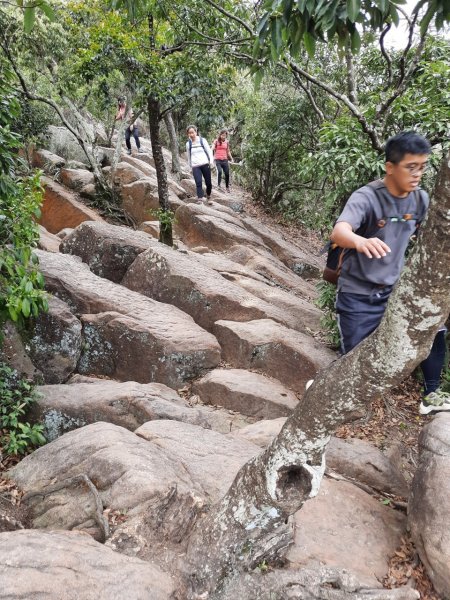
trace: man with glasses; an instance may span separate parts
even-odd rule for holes
[[[414,132],[403,132],[389,139],[385,147],[386,162],[384,178],[364,186],[352,194],[333,229],[331,240],[340,247],[346,249],[338,281],[336,309],[341,339],[342,354],[347,353],[377,328],[383,316],[390,294],[401,273],[408,243],[425,217],[429,203],[428,194],[418,186],[426,167],[431,148],[427,140]],[[450,409],[450,396],[438,390],[445,357],[445,327],[438,332],[429,356],[421,365],[424,378],[424,397],[420,406],[420,414],[427,414]]]

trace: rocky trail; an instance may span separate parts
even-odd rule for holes
[[[102,148],[105,175],[111,178],[134,229],[108,221],[96,209],[93,176],[76,156],[59,156],[50,149],[34,151],[33,164],[46,172],[38,258],[50,297],[50,311],[37,317],[25,334],[7,325],[3,359],[39,382],[40,397],[30,417],[44,423],[47,444],[19,461],[3,459],[0,485],[0,598],[13,600],[188,599],[183,583],[186,547],[194,524],[224,495],[240,467],[270,443],[303,395],[306,382],[338,357],[323,341],[315,285],[323,267],[314,238],[296,234],[251,205],[239,187],[226,194],[214,189],[210,202],[197,204],[193,179],[170,180],[170,206],[175,213],[173,249],[158,243],[156,174],[148,140],[142,139],[144,154],[122,157],[112,173],[112,149]],[[291,518],[291,543],[281,563],[265,564],[236,578],[216,597],[231,600],[289,598],[400,600],[450,598],[450,417],[417,418],[417,382],[412,378],[373,405],[370,413],[339,429],[327,448],[327,471],[318,495]],[[170,171],[170,153],[165,156]]]

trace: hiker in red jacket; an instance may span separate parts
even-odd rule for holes
[[[230,193],[230,176],[229,161],[233,160],[230,149],[229,143],[227,138],[228,136],[228,131],[225,129],[221,130],[217,139],[213,141],[212,149],[217,169],[218,181],[218,188],[221,189],[222,173],[223,172],[225,176],[225,183],[226,191]]]

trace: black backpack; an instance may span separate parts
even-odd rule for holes
[[[328,282],[337,285],[338,279],[341,272],[344,259],[348,254],[356,251],[353,249],[343,248],[334,243],[330,240],[322,249],[321,254],[327,252],[327,257],[326,264],[321,277]],[[369,232],[365,226],[361,226],[355,233],[368,238],[375,236],[380,227],[384,227],[385,221],[383,218],[382,222],[377,224],[376,230]],[[417,215],[412,214],[410,215],[405,215],[388,217],[391,220],[406,220],[417,219]],[[418,208],[422,201],[422,195],[419,190],[415,190],[416,202]],[[378,194],[377,181],[368,184],[378,198]],[[416,231],[419,226],[419,224],[416,224]]]

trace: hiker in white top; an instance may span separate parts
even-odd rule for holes
[[[211,166],[213,166],[213,155],[207,140],[197,135],[197,129],[194,125],[189,125],[186,130],[189,139],[186,144],[186,150],[189,167],[192,171],[196,185],[197,196],[200,202],[204,195],[202,184],[202,178],[204,178],[206,186],[206,198],[209,199],[212,191],[211,172]]]

